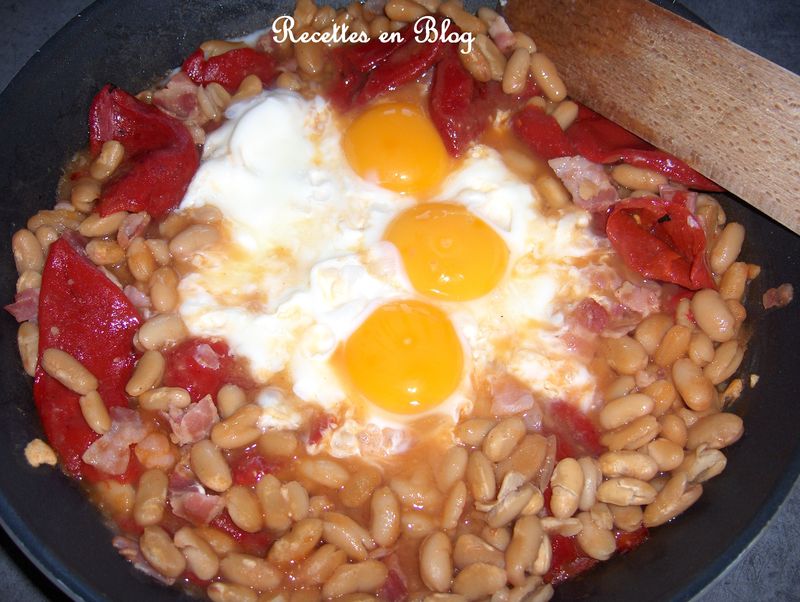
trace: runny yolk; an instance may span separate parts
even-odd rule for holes
[[[462,301],[481,297],[493,289],[503,276],[508,262],[509,250],[503,238],[485,222],[460,205],[436,202],[416,205],[401,213],[387,228],[385,239],[392,243],[398,248],[411,283],[421,293],[447,300]]]
[[[348,161],[355,172],[365,179],[375,182],[384,188],[403,193],[418,193],[430,190],[442,180],[448,168],[449,158],[438,133],[428,118],[418,107],[410,103],[392,102],[371,107],[357,117],[344,133],[342,144]]]
[[[352,385],[373,404],[387,411],[400,414],[422,413],[437,406],[454,392],[461,378],[463,367],[463,351],[456,332],[444,312],[426,303],[413,300],[387,302],[371,313],[345,343],[343,348],[344,368]]]

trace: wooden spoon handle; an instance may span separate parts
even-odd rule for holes
[[[555,63],[567,85],[570,95],[660,148],[674,154],[700,172],[797,233],[800,233],[800,77],[713,33],[644,0],[510,0],[504,12],[512,29],[526,32]]]

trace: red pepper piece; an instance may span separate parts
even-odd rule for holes
[[[326,91],[326,96],[336,110],[340,112],[345,112],[352,107],[355,97],[363,85],[366,79],[366,75],[350,68],[349,66],[341,67],[339,75],[333,79],[333,83]]]
[[[121,142],[126,151],[125,161],[118,176],[104,187],[98,209],[102,216],[123,210],[134,212],[147,211],[154,219],[160,219],[180,202],[199,164],[199,154],[190,134],[183,124],[153,106],[142,102],[122,90],[106,85],[95,97],[89,112],[90,146],[92,153],[97,154],[105,141],[114,140]]]
[[[205,580],[201,579],[194,573],[190,570],[187,569],[183,575],[186,579],[188,583],[201,588],[205,590],[209,586],[211,582],[210,580]]]
[[[161,219],[180,202],[199,164],[199,157],[187,132],[187,140],[189,144],[182,145],[180,149],[171,148],[155,151],[149,154],[136,164],[131,171],[106,186],[102,193],[99,208],[100,214],[104,216],[121,211],[137,212],[145,211],[155,219]]]
[[[331,414],[323,412],[317,412],[312,418],[309,423],[308,443],[311,445],[315,445],[321,441],[324,433],[336,425],[336,417]]]
[[[408,25],[387,41],[383,41],[378,37],[374,38],[367,43],[349,44],[341,46],[334,51],[332,56],[334,61],[364,75],[385,61],[394,51],[407,42],[412,33],[412,26]]]
[[[557,448],[558,460],[567,457],[579,457],[585,455],[597,456],[603,452],[605,448],[601,443],[599,433],[591,420],[571,404],[566,402],[557,401],[550,404],[545,416],[545,426],[546,430],[556,435],[558,443]]]
[[[543,578],[545,582],[554,585],[572,578],[588,570],[596,565],[598,561],[585,555],[578,545],[574,537],[566,537],[553,533],[550,537],[552,549],[552,560],[550,569]]]
[[[566,135],[575,147],[577,153],[593,162],[600,163],[613,162],[615,155],[620,149],[643,150],[653,150],[653,146],[617,124],[607,119],[583,105],[578,104],[579,108],[578,117],[566,131]]]
[[[138,538],[143,532],[144,528],[136,523],[134,518],[128,514],[127,516],[114,517],[118,530],[125,535],[131,535]]]
[[[274,538],[265,530],[254,533],[249,533],[242,530],[234,524],[227,511],[223,510],[215,519],[211,521],[210,525],[219,529],[231,536],[241,547],[243,552],[264,558]]]
[[[579,104],[579,114],[577,119],[566,131],[567,136],[574,146],[577,153],[596,163],[610,164],[622,161],[632,165],[660,172],[671,180],[699,190],[722,191],[720,187],[691,168],[684,162],[670,154],[659,150],[644,140],[584,106]]]
[[[429,96],[429,110],[431,118],[441,137],[449,153],[453,156],[458,156],[475,140],[482,134],[488,125],[493,114],[498,110],[505,110],[526,99],[539,94],[539,88],[531,77],[522,94],[515,96],[504,94],[499,82],[476,82],[462,64],[455,46],[445,47],[443,59],[437,64]]]
[[[545,582],[555,585],[572,578],[592,568],[599,562],[595,559],[588,557],[578,544],[575,537],[566,537],[556,534],[551,535],[552,559],[550,570],[543,578]],[[629,533],[619,530],[615,534],[617,552],[624,554],[634,549],[643,543],[648,538],[649,532],[645,526],[637,530]]]
[[[668,289],[665,286],[662,295],[662,311],[666,313],[674,315],[675,312],[680,301],[685,298],[691,300],[696,291],[688,290],[682,287],[675,286],[673,289]],[[691,310],[688,315],[691,317]]]
[[[534,153],[547,160],[559,157],[576,155],[574,146],[554,118],[535,106],[528,106],[515,114],[511,121],[512,129],[515,135],[531,149]]]
[[[400,45],[368,75],[366,81],[356,97],[355,101],[356,105],[363,105],[383,93],[397,88],[418,78],[436,64],[442,57],[446,46],[453,46],[444,42],[439,38],[433,42],[421,42],[416,40],[416,36],[408,36],[404,43]]]
[[[667,201],[658,197],[652,196],[625,200],[614,206],[606,224],[606,233],[612,245],[626,264],[646,278],[677,284],[688,289],[717,288],[706,264],[705,255],[706,242],[704,230],[691,212],[681,203]]]
[[[326,96],[337,111],[345,112],[353,106],[356,96],[365,84],[369,72],[379,66],[396,50],[406,42],[411,34],[411,25],[397,32],[398,36],[390,41],[383,42],[378,38],[374,38],[367,43],[343,45],[333,51],[331,57],[337,71],[325,93]]]
[[[235,358],[230,354],[228,346],[224,341],[197,338],[184,341],[167,352],[165,358],[167,364],[163,380],[165,386],[180,387],[185,388],[190,394],[193,401],[198,401],[207,395],[215,396],[224,383],[231,383],[248,388],[251,383],[237,368]]]
[[[384,583],[378,591],[378,598],[390,602],[400,602],[406,599],[408,595],[408,590],[405,582],[398,572],[391,568]]]
[[[549,483],[543,492],[543,496],[544,506],[548,512],[552,513],[550,503],[551,505],[552,493],[552,487]]]
[[[256,447],[252,447],[241,454],[232,464],[232,474],[234,483],[240,485],[251,486],[255,486],[262,477],[266,474],[272,474],[283,468],[284,462],[276,459],[269,459],[262,456]]]
[[[182,65],[182,69],[190,78],[193,82],[199,85],[206,85],[213,82],[220,84],[230,93],[234,93],[238,89],[243,79],[249,75],[257,75],[264,85],[268,84],[278,75],[276,61],[271,55],[257,51],[251,48],[237,48],[205,60],[203,49],[198,49],[189,56]]]
[[[436,67],[429,97],[429,111],[433,122],[440,134],[449,153],[454,156],[459,156],[472,142],[480,137],[487,127],[493,114],[498,110],[508,108],[515,102],[537,93],[538,88],[534,82],[519,96],[506,95],[498,82],[476,82],[462,65],[458,55],[457,47],[450,45],[444,49],[444,56]]]
[[[516,95],[506,94],[502,89],[502,83],[492,80],[488,82],[476,82],[476,89],[478,102],[487,104],[487,112],[510,110],[518,106],[525,101],[531,98],[542,94],[541,90],[531,75],[529,75],[525,87],[521,93]]]
[[[462,65],[454,50],[450,49],[436,68],[429,96],[429,108],[431,119],[440,135],[449,153],[454,156],[460,155],[472,141],[476,139],[483,130],[485,124],[480,123],[473,104],[475,93],[475,81]]]
[[[121,89],[106,84],[94,98],[89,111],[90,150],[93,156],[98,155],[104,142],[115,139],[125,147],[126,158],[136,157],[142,153],[164,147],[172,141],[173,131],[167,116],[154,106],[139,101]]]
[[[47,348],[61,349],[79,360],[99,381],[98,391],[107,407],[128,407],[125,386],[133,370],[135,359],[132,339],[141,322],[139,314],[121,290],[86,259],[81,257],[64,239],[52,243],[42,277],[39,317],[39,355]],[[127,474],[110,477],[85,464],[81,458],[84,452],[99,436],[85,422],[79,404],[79,396],[48,375],[39,366],[34,383],[34,399],[48,440],[60,456],[65,471],[71,476],[94,481],[107,478],[115,478],[123,482],[135,478],[139,465],[132,456]]]
[[[680,183],[692,189],[699,190],[720,192],[724,189],[689,166],[675,156],[660,150],[641,150],[625,149],[618,152],[619,160],[637,167],[648,169],[662,173],[674,182]]]
[[[649,533],[648,529],[643,526],[633,532],[627,532],[620,530],[615,533],[616,545],[616,550],[621,554],[625,554],[638,547],[648,539]]]

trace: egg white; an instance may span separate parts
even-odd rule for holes
[[[587,367],[566,348],[559,338],[565,328],[562,308],[595,292],[574,259],[592,257],[595,270],[608,250],[607,243],[588,232],[588,216],[577,211],[560,218],[545,216],[534,188],[511,173],[495,150],[476,145],[444,182],[434,200],[460,202],[488,223],[502,236],[510,250],[509,266],[499,285],[483,298],[465,302],[443,302],[426,298],[415,291],[406,277],[397,248],[381,239],[389,222],[416,200],[378,187],[356,175],[343,157],[337,123],[323,99],[307,100],[290,92],[268,92],[228,109],[228,122],[208,136],[201,165],[182,202],[181,209],[210,204],[222,210],[228,235],[225,242],[194,258],[194,272],[181,280],[181,315],[193,335],[225,338],[234,353],[249,360],[252,376],[261,384],[262,428],[297,428],[302,420],[299,402],[312,403],[340,417],[340,426],[314,448],[340,456],[364,453],[365,447],[395,454],[410,445],[405,418],[370,407],[367,416],[357,416],[330,358],[373,309],[391,300],[418,298],[441,307],[451,319],[465,350],[465,371],[457,390],[434,411],[454,421],[471,410],[475,383],[500,366],[544,398],[567,398],[586,409],[592,402],[595,386]],[[280,391],[268,384],[279,373],[292,383],[292,391]]]

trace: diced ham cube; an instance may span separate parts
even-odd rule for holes
[[[786,307],[793,299],[793,284],[785,283],[777,287],[768,289],[762,296],[762,302],[765,309]]]
[[[135,410],[119,407],[112,407],[109,412],[112,421],[110,430],[103,435],[88,447],[82,457],[83,461],[106,473],[114,475],[121,475],[127,470],[130,458],[130,446],[139,442],[148,434],[148,430],[141,420],[140,414]]]
[[[217,409],[210,395],[206,395],[199,401],[190,405],[187,409],[183,410],[173,408],[164,413],[168,420],[173,432],[171,436],[172,441],[178,445],[184,445],[194,443],[209,436],[212,426],[220,421]]]
[[[4,309],[10,313],[15,319],[19,323],[38,319],[38,312],[40,288],[30,288],[16,294],[14,303],[5,306]]]
[[[592,162],[581,156],[554,158],[548,162],[572,196],[573,201],[576,205],[594,213],[603,212],[619,200],[617,192],[603,166]]]

